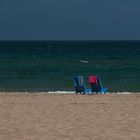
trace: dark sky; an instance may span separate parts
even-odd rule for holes
[[[131,40],[140,40],[140,0],[0,0],[0,40]]]

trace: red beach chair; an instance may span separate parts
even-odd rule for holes
[[[91,88],[92,93],[96,92],[96,93],[100,92],[98,93],[105,94],[107,90],[107,88],[103,88],[99,77],[97,76],[89,76],[88,79],[89,84],[90,82]]]

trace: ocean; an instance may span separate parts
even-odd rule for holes
[[[109,92],[140,92],[140,41],[0,41],[0,92],[6,91],[31,92],[61,91],[74,91],[74,87],[72,78],[73,76],[82,75],[84,76],[86,87],[90,87],[86,80],[89,75],[96,75],[100,76],[102,83],[103,87],[107,87]]]

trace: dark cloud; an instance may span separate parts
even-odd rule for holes
[[[106,1],[102,0],[70,0],[72,1],[64,0],[26,0],[22,1],[16,0],[10,1],[12,0],[4,0],[0,2],[0,40],[7,39],[21,39],[25,40],[28,39],[63,40],[63,39],[68,40],[68,39],[72,40],[93,39],[91,40],[104,39],[140,39],[140,26],[139,28],[140,22],[139,15],[140,11],[139,4],[140,6],[140,1],[136,0],[119,0],[115,1],[109,0]]]

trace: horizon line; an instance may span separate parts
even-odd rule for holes
[[[101,41],[140,41],[140,40],[132,40],[134,39],[130,40],[116,40],[118,39],[114,40],[52,40],[54,39],[50,40],[46,40],[42,39],[43,40],[40,39],[36,40],[38,39],[34,40],[36,39],[31,40],[33,39],[29,40],[31,39],[24,40],[22,39],[20,40],[0,40],[0,42],[9,41],[14,41],[12,42],[17,41],[17,42],[24,41],[35,41],[33,42],[42,41],[42,42],[49,41],[55,41],[59,42],[64,41],[77,41],[75,42],[82,41],[80,42],[85,41],[98,41],[96,42]]]

